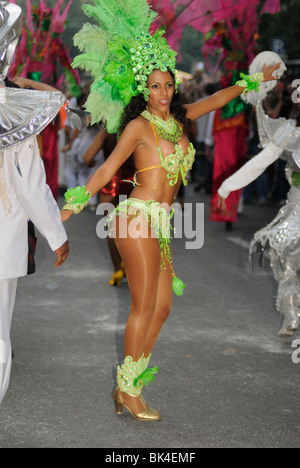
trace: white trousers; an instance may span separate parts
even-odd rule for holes
[[[12,361],[12,353],[10,337],[11,324],[15,302],[17,289],[18,279],[0,279],[0,404],[1,404],[9,385]]]

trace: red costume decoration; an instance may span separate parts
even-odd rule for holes
[[[222,120],[221,115],[221,110],[216,111],[214,126],[215,148],[215,155],[213,175],[212,193],[210,217],[211,221],[230,222],[236,222],[241,193],[241,191],[236,191],[231,193],[226,202],[227,207],[227,211],[220,213],[217,207],[217,200],[218,196],[217,191],[224,180],[235,172],[245,163],[245,159],[247,152],[247,140],[248,127],[244,111],[228,119]]]

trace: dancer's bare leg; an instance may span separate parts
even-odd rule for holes
[[[149,325],[144,350],[144,355],[147,356],[152,352],[159,336],[162,328],[170,313],[172,305],[172,286],[173,278],[171,269],[166,260],[166,269],[162,269],[160,273],[159,282],[155,312]]]
[[[131,308],[124,335],[124,356],[132,356],[134,361],[138,361],[144,352],[146,340],[149,330],[149,325],[152,321],[155,313],[156,308],[160,274],[161,254],[158,238],[151,238],[151,229],[147,226],[143,226],[147,231],[144,238],[131,238],[129,233],[126,238],[116,238],[116,244],[124,263],[128,281],[131,297]],[[145,408],[141,400],[130,396],[121,391],[124,402],[136,413],[144,412]],[[117,227],[119,223],[119,216],[116,220]]]
[[[139,359],[143,353],[149,329],[149,325],[153,318],[155,312],[158,292],[160,273],[160,263],[161,257],[159,244],[157,239],[128,239],[117,239],[116,243],[125,265],[131,297],[131,309],[124,336],[124,352],[125,356],[132,356],[135,362]]]

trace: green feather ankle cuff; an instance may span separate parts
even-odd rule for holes
[[[159,367],[148,368],[149,362],[151,357],[151,353],[146,359],[143,354],[140,359],[136,363],[131,356],[127,356],[124,361],[123,365],[117,367],[117,378],[119,390],[132,396],[140,396],[144,385],[149,386],[154,380],[154,374],[159,371]]]

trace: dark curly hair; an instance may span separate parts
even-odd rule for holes
[[[125,108],[118,134],[120,136],[129,122],[136,118],[146,109],[147,103],[144,98],[143,93],[133,97],[130,102]],[[179,92],[174,93],[170,106],[170,112],[175,118],[178,121],[184,125],[184,131],[189,133],[191,126],[191,120],[186,117],[187,111],[184,106],[183,95]],[[173,78],[175,80],[173,73],[169,71]]]

